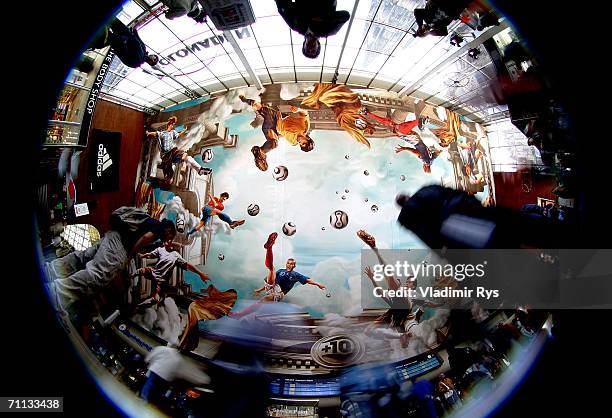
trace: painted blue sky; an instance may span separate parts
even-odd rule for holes
[[[313,151],[305,153],[281,139],[278,148],[268,154],[269,171],[263,172],[255,167],[250,148],[265,142],[261,129],[249,126],[254,114],[247,110],[226,120],[225,124],[233,134],[239,134],[238,147],[231,148],[214,147],[214,159],[207,165],[212,168],[215,194],[227,191],[230,195],[224,210],[234,219],[246,219],[246,223],[229,234],[214,234],[207,264],[203,267],[219,289],[236,288],[241,298],[249,298],[255,288],[260,287],[266,274],[263,244],[270,232],[276,231],[280,234],[275,246],[275,267],[282,268],[289,256],[297,260],[296,270],[327,285],[333,295],[329,299],[316,287],[296,285],[284,300],[303,306],[315,315],[330,312],[347,313],[360,307],[360,250],[366,246],[356,237],[356,230],[364,229],[376,237],[380,249],[424,248],[423,244],[410,232],[397,224],[399,208],[395,203],[395,196],[401,192],[413,193],[425,185],[441,182],[441,178],[451,176],[453,166],[442,157],[434,161],[431,174],[424,174],[419,159],[408,153],[395,154],[394,149],[401,141],[396,138],[373,138],[371,150],[358,143],[343,131],[312,131],[311,136],[316,143]],[[347,228],[339,230],[330,226],[329,217],[336,209],[348,213],[349,221]],[[272,172],[277,165],[285,165],[289,171],[288,179],[280,182],[273,179]],[[290,221],[297,225],[297,233],[289,238],[281,233],[283,224]],[[250,203],[257,203],[262,210],[256,217],[249,216],[246,211]],[[187,276],[196,291],[202,287],[199,279],[189,272]],[[220,252],[226,257],[221,261],[217,256]],[[372,212],[372,205],[378,206],[378,211]],[[222,222],[216,217],[213,222]]]

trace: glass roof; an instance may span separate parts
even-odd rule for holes
[[[230,32],[246,59],[242,61],[225,34],[217,30],[210,22],[198,23],[187,17],[170,20],[164,17],[165,5],[154,1],[133,0],[125,3],[118,14],[119,20],[136,28],[149,51],[160,56],[160,63],[153,68],[146,64],[137,69],[127,68],[116,57],[103,90],[106,96],[139,106],[158,110],[192,99],[240,87],[283,82],[336,82],[362,87],[378,88],[401,94],[409,94],[485,121],[491,113],[503,112],[486,93],[489,81],[494,77],[493,65],[483,46],[478,46],[482,52],[477,60],[467,57],[467,49],[450,45],[449,38],[453,33],[465,34],[467,42],[474,38],[470,28],[456,20],[449,28],[449,37],[414,38],[410,31],[416,28],[413,10],[422,5],[423,0],[338,0],[337,8],[354,14],[354,19],[346,23],[336,35],[323,39],[321,53],[317,59],[308,59],[301,54],[302,36],[290,30],[278,13],[274,0],[250,1],[257,20],[253,25]],[[259,80],[252,80],[248,66]]]

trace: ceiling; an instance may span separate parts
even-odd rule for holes
[[[127,25],[135,27],[150,52],[158,54],[162,59],[154,69],[147,64],[135,69],[126,67],[116,57],[102,89],[105,97],[137,108],[158,111],[183,102],[236,88],[286,82],[337,82],[354,86],[376,88],[421,98],[433,104],[448,107],[479,122],[488,122],[507,111],[504,106],[498,106],[489,91],[489,83],[495,79],[494,65],[481,43],[504,29],[507,23],[477,33],[456,20],[448,31],[462,34],[471,45],[459,47],[450,44],[448,37],[414,38],[409,31],[415,29],[413,10],[425,2],[412,0],[338,0],[338,10],[348,10],[353,16],[337,34],[322,41],[321,55],[316,59],[308,59],[301,54],[302,36],[290,30],[278,13],[274,0],[250,1],[257,20],[254,24],[225,34],[215,29],[211,22],[197,23],[187,16],[172,20],[164,18],[165,5],[153,0],[132,0],[125,3],[116,16]],[[478,47],[481,53],[477,60],[467,56],[469,47]]]

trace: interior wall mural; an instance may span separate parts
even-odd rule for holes
[[[263,295],[253,295],[263,284],[267,274],[265,244],[273,231],[278,234],[273,247],[274,269],[284,268],[288,259],[295,259],[295,271],[326,287],[296,285],[282,300],[320,320],[321,333],[345,317],[362,313],[360,252],[368,246],[355,234],[362,229],[375,238],[378,249],[427,248],[416,236],[400,228],[396,221],[399,208],[393,200],[400,193],[413,193],[428,184],[441,184],[468,191],[486,204],[494,204],[494,188],[486,134],[480,126],[446,109],[432,106],[410,97],[398,98],[394,95],[372,89],[357,89],[331,84],[290,83],[268,86],[260,92],[254,88],[239,89],[192,106],[160,114],[151,121],[149,129],[165,130],[170,118],[177,118],[176,132],[186,131],[176,144],[195,159],[200,166],[213,170],[210,174],[200,175],[189,164],[178,162],[173,177],[165,176],[162,169],[158,140],[148,140],[138,181],[137,206],[147,209],[153,217],[170,219],[176,223],[181,254],[189,262],[203,267],[214,283],[213,290],[237,292],[236,312],[246,309]],[[206,300],[211,286],[193,272],[178,270],[175,282],[181,294]],[[221,214],[202,216],[213,196],[217,199],[227,193]],[[445,325],[447,313],[441,316],[432,311],[428,313],[430,333]],[[173,320],[185,323],[189,306],[185,300],[181,309],[183,318]],[[139,316],[138,322],[150,328],[155,318],[151,311],[146,322]]]

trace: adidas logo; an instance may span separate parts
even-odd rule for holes
[[[101,144],[98,146],[97,161],[97,167],[96,169],[97,177],[101,177],[103,172],[112,165],[112,161],[106,149],[106,147]]]

